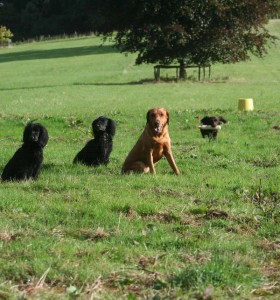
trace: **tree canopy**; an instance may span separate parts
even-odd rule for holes
[[[100,14],[103,18],[97,30],[100,33],[112,38],[116,46],[123,52],[137,53],[136,64],[149,63],[160,63],[169,64],[175,61],[184,61],[200,65],[211,64],[218,62],[227,63],[232,63],[249,59],[250,53],[260,57],[266,53],[266,46],[268,41],[273,39],[265,27],[269,16],[274,10],[279,0],[244,0],[240,1],[224,0],[168,0],[132,0],[128,1],[120,0],[100,0],[99,4]]]
[[[182,66],[186,64],[209,65],[217,62],[232,63],[249,59],[251,54],[261,57],[265,54],[268,42],[273,39],[265,27],[268,17],[279,12],[279,0],[167,0],[37,0],[1,0],[0,15],[0,25],[7,26],[14,35],[14,40],[18,40],[43,36],[50,36],[64,34],[96,32],[112,39],[116,47],[123,52],[137,53],[136,64],[149,63],[169,64],[179,61]]]

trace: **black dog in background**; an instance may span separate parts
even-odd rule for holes
[[[227,120],[222,116],[214,116],[208,117],[210,116],[204,116],[200,121],[201,124],[203,125],[207,125],[213,127],[213,130],[206,129],[200,128],[201,133],[203,138],[205,138],[205,136],[208,136],[209,139],[216,139],[217,137],[218,131],[219,130],[214,128],[223,123],[227,123]]]
[[[39,174],[42,162],[43,162],[43,149],[46,145],[49,138],[47,129],[39,123],[35,123],[30,122],[26,126],[23,133],[23,145],[18,149],[10,160],[4,168],[3,172],[1,177],[3,181],[15,181],[26,180],[31,179],[36,180]]]
[[[92,122],[92,128],[94,139],[90,140],[80,152],[76,156],[73,161],[73,163],[80,163],[89,166],[98,166],[103,164],[106,165],[109,163],[109,157],[111,153],[113,146],[113,137],[115,134],[116,126],[115,122],[111,119],[102,116],[99,117]]]

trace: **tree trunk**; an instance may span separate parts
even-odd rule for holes
[[[186,79],[187,75],[186,68],[186,61],[185,59],[181,59],[179,60],[180,66],[179,75],[179,79]]]

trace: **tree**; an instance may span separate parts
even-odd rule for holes
[[[275,8],[279,0],[244,0],[240,1],[224,0],[152,0],[99,0],[98,4],[99,14],[99,24],[97,32],[113,39],[115,46],[123,52],[137,53],[136,64],[149,63],[156,63],[169,64],[175,61],[179,61],[181,68],[180,77],[185,77],[184,64],[196,64],[201,66],[218,62],[231,63],[248,60],[251,53],[259,57],[265,55],[267,42],[274,39],[265,28],[267,17]]]

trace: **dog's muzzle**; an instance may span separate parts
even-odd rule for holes
[[[154,125],[154,131],[159,134],[160,133],[162,132],[163,125],[159,122],[155,122]]]

